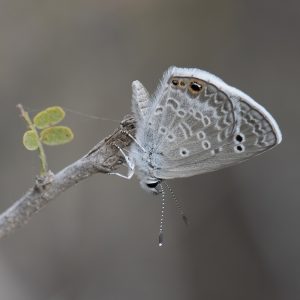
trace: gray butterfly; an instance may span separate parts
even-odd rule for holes
[[[129,167],[128,175],[123,177],[130,178],[135,173],[139,177],[142,187],[149,191],[158,192],[157,187],[162,180],[181,177],[187,177],[213,171],[239,163],[270,149],[281,142],[282,138],[280,130],[275,120],[264,108],[247,95],[239,90],[228,85],[217,77],[205,71],[197,69],[170,67],[164,74],[161,82],[154,95],[150,96],[144,86],[138,81],[132,82],[133,94],[132,100],[133,110],[137,124],[136,135],[130,149],[128,157],[121,148]]]

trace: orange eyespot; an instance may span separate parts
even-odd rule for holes
[[[182,79],[180,82],[180,86],[183,87],[185,86],[185,83]]]
[[[200,92],[201,88],[202,90],[202,85],[197,82],[193,81],[190,83],[190,88],[192,91],[192,92],[196,93]]]

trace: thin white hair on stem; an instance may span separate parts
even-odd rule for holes
[[[78,111],[62,106],[59,107],[63,108],[66,111],[83,117],[96,120],[109,121],[114,122],[119,124],[122,121],[120,120],[113,119],[109,118],[106,118],[90,114],[86,113],[85,113]],[[42,110],[43,109],[39,109],[31,108],[26,106],[26,107],[24,106],[28,112],[38,112]]]
[[[72,113],[76,114],[80,116],[87,117],[93,119],[99,120],[108,121],[119,123],[122,121],[120,120],[119,120],[97,116],[90,114],[83,113],[69,108],[63,107],[61,107],[65,110]]]

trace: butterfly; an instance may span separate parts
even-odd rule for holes
[[[274,119],[267,110],[243,92],[226,84],[223,80],[208,72],[194,68],[180,68],[172,66],[165,72],[155,94],[151,96],[141,82],[135,80],[132,84],[132,108],[136,122],[136,133],[128,155],[121,149],[129,168],[128,175],[116,174],[130,179],[135,173],[140,180],[141,186],[146,190],[157,194],[159,185],[163,180],[168,179],[192,176],[218,170],[222,168],[238,164],[272,148],[281,142],[282,136],[279,127]]]

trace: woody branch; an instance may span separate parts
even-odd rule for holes
[[[86,178],[98,173],[109,173],[116,170],[125,160],[118,150],[117,145],[122,148],[129,146],[132,141],[128,134],[134,135],[135,129],[135,121],[133,117],[129,115],[125,116],[119,127],[111,134],[96,145],[85,155],[56,174],[49,171],[44,176],[37,176],[35,182],[34,186],[29,189],[24,195],[0,215],[0,239],[8,235],[13,232],[18,228],[26,224],[34,214],[38,212],[61,193]]]

